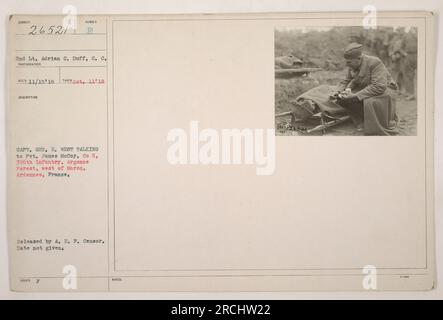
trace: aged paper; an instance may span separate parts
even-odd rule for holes
[[[435,286],[433,204],[433,119],[434,21],[432,13],[418,12],[378,12],[375,26],[364,26],[365,17],[362,13],[82,16],[12,15],[9,22],[8,180],[8,229],[11,289],[20,291],[236,291],[359,290],[429,290]],[[317,99],[323,90],[332,90],[324,103]],[[342,101],[358,104],[360,109],[346,109]],[[341,91],[336,86],[350,74],[350,78]]]

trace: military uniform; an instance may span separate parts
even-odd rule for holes
[[[341,81],[338,86],[338,91],[343,91],[347,88],[350,88],[352,92],[356,94],[359,100],[361,101],[367,98],[384,94],[389,85],[393,84],[392,78],[382,61],[376,57],[363,54],[361,64],[358,70],[349,69],[345,80]]]
[[[369,98],[383,95],[387,90],[388,86],[393,83],[391,75],[381,60],[377,57],[362,54],[363,45],[356,43],[352,43],[345,49],[344,56],[347,59],[361,59],[360,64],[357,68],[349,68],[346,78],[338,84],[338,91],[343,91],[349,88],[356,98],[350,100],[346,99],[338,101],[339,105],[346,109],[350,115],[355,125],[358,127],[362,125],[364,121],[364,100]]]

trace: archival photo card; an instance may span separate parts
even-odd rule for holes
[[[434,15],[428,12],[380,12],[370,19],[362,12],[294,13],[179,15],[11,15],[8,26],[8,203],[8,230],[11,290],[18,291],[101,291],[222,292],[431,290],[435,285],[433,130],[434,56],[435,52]]]

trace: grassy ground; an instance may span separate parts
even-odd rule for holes
[[[279,113],[291,110],[289,101],[293,100],[301,94],[321,84],[336,85],[339,81],[345,77],[345,71],[318,71],[303,77],[288,79],[275,79],[275,113]],[[416,110],[416,100],[408,101],[403,95],[396,95],[397,114],[399,118],[399,135],[416,135],[416,121],[417,117]],[[352,122],[349,120],[327,130],[326,135],[361,135],[364,133],[356,131]],[[290,123],[290,117],[276,118],[276,135],[300,135],[300,133],[291,129],[289,125]],[[321,131],[309,135],[322,135]],[[312,121],[306,126],[316,125]]]

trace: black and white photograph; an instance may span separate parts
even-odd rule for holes
[[[372,29],[366,29],[361,26],[348,26],[344,27],[275,27],[275,117],[276,135],[287,136],[319,135],[340,136],[415,136],[417,125],[417,28],[412,26],[408,27],[379,27]]]
[[[145,310],[151,316],[156,308],[163,314],[155,319],[267,318],[283,318],[299,309],[288,305],[288,311],[267,301],[317,299],[442,299],[443,250],[442,199],[443,182],[441,137],[443,120],[442,103],[443,54],[442,7],[425,0],[415,4],[354,1],[282,1],[272,8],[256,0],[255,7],[218,0],[219,4],[196,11],[187,5],[117,5],[116,0],[98,2],[39,0],[30,6],[7,0],[0,2],[5,27],[1,53],[3,80],[3,158],[0,162],[3,178],[0,217],[0,270],[0,299],[114,299],[174,300]]]

